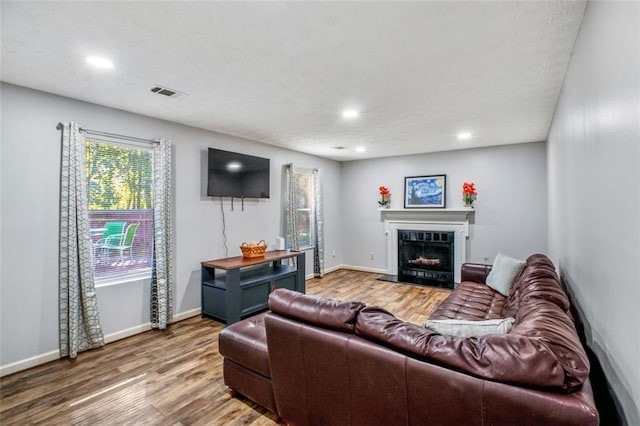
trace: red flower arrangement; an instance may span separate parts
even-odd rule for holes
[[[389,198],[391,194],[389,188],[388,188],[384,186],[380,186],[379,189],[379,193],[381,197],[381,200],[377,203],[382,207],[389,206],[390,202],[390,198]]]
[[[463,201],[466,206],[472,206],[477,194],[477,191],[473,182],[464,182],[462,187]]]

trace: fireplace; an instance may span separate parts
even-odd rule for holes
[[[454,285],[454,232],[440,231],[408,230],[398,230],[398,270],[398,281],[442,287],[453,289]]]
[[[461,275],[461,265],[466,261],[467,249],[467,240],[469,236],[469,219],[475,212],[471,209],[380,209],[381,218],[384,222],[384,232],[386,236],[386,263],[385,276],[399,281],[399,260],[401,256],[399,252],[399,239],[400,231],[423,233],[423,235],[416,234],[415,245],[423,244],[419,240],[427,240],[429,234],[433,243],[437,243],[433,249],[437,254],[426,252],[408,260],[418,261],[411,264],[420,266],[416,268],[408,268],[415,270],[415,277],[426,282],[426,280],[443,280],[442,270],[433,271],[436,261],[436,254],[443,257],[439,259],[441,269],[445,265],[450,266],[448,273],[452,275],[447,280],[447,286],[451,289],[451,283],[460,283]],[[448,255],[442,252],[442,246],[445,242],[450,245]],[[412,272],[403,274],[411,276]],[[428,285],[434,285],[433,281]]]

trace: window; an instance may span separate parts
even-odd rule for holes
[[[298,244],[300,248],[310,247],[315,245],[314,230],[313,226],[314,204],[314,180],[312,171],[296,170],[294,174],[296,182],[296,219],[298,238]]]
[[[92,140],[86,140],[86,167],[87,173],[89,218],[95,276],[96,282],[132,278],[149,277],[152,263],[153,233],[153,158],[151,149],[116,144]]]
[[[286,194],[283,222],[286,239],[286,247],[290,249],[313,249],[313,264],[314,276],[322,277],[324,272],[324,231],[322,177],[322,169],[305,170],[297,169],[291,163],[284,166],[284,179]]]

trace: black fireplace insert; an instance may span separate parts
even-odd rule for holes
[[[441,231],[398,230],[398,281],[454,289],[454,232]]]

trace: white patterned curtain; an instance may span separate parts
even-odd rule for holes
[[[91,241],[89,229],[85,147],[85,139],[77,123],[67,122],[62,126],[62,148],[60,190],[59,259],[59,338],[61,356],[75,358],[79,352],[104,345],[104,338],[98,312],[93,269]]]
[[[297,206],[297,189],[296,191],[297,181],[295,175],[295,170],[293,164],[289,164],[285,165],[285,173],[287,197],[286,216],[286,231],[285,235],[286,241],[286,247],[295,251],[299,250],[298,235],[296,210]]]
[[[322,169],[313,169],[314,191],[313,195],[314,199],[314,238],[315,242],[314,255],[314,277],[323,277],[324,273],[324,225],[323,202],[322,173]]]
[[[160,139],[154,148],[153,153],[154,185],[154,240],[150,315],[152,328],[164,329],[172,322],[173,308],[173,288],[175,281],[173,247],[173,207],[171,175],[171,144],[168,140]]]

